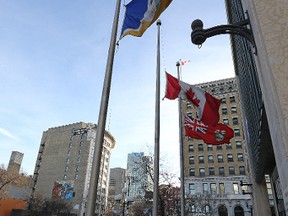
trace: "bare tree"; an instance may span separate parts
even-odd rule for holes
[[[213,205],[213,199],[211,196],[211,194],[197,194],[195,195],[189,195],[186,199],[186,203],[187,209],[186,215],[198,215],[200,212],[202,216],[203,215],[211,216],[216,214],[217,212],[217,208],[214,208]]]
[[[28,176],[24,173],[20,173],[16,172],[15,171],[10,169],[9,171],[5,169],[6,168],[2,165],[0,169],[0,199],[2,198],[6,198],[10,197],[9,189],[12,186],[20,188],[29,188],[32,180],[32,178]]]

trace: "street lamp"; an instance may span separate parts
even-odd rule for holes
[[[122,194],[119,194],[114,196],[114,200],[117,202],[119,202],[119,209],[117,210],[120,210],[120,205],[122,202],[122,209],[121,214],[122,216],[129,215],[128,210],[129,203],[133,202],[134,201],[134,197],[127,195],[128,189],[129,188],[125,187],[122,190]],[[116,213],[120,213],[121,212],[116,210]]]

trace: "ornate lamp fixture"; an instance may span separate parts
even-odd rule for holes
[[[203,29],[203,23],[201,20],[197,19],[193,21],[191,25],[192,31],[191,36],[191,40],[193,44],[200,46],[205,42],[207,38],[217,35],[224,34],[234,34],[239,35],[244,37],[250,41],[254,49],[254,54],[257,54],[257,51],[255,42],[252,30],[247,27],[250,23],[249,16],[247,19],[234,23],[225,25],[221,25],[213,27],[207,29]]]

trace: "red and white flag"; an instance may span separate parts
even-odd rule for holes
[[[192,61],[190,60],[184,60],[186,61],[181,61],[181,66],[183,66],[188,63]]]
[[[196,119],[193,118],[187,115],[186,114],[184,124],[186,135],[187,136],[197,139],[201,139],[207,144],[219,145],[220,144],[229,143],[230,139],[234,137],[234,132],[231,128],[224,124],[218,123],[218,124],[214,126],[210,125],[210,126],[204,124]]]
[[[215,98],[208,93],[197,87],[178,80],[178,79],[174,77],[166,72],[167,84],[166,89],[165,98],[173,100],[173,99],[180,98],[185,99],[191,102],[194,106],[196,110],[198,116],[204,124],[209,125],[216,125],[219,121],[220,116],[219,115],[220,100]]]

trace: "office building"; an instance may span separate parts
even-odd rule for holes
[[[125,187],[126,177],[126,170],[122,168],[118,167],[114,168],[111,168],[110,171],[109,183],[108,202],[108,207],[111,208],[112,208],[115,203],[115,196],[122,193],[122,189]]]
[[[241,214],[250,211],[251,203],[251,197],[249,193],[249,188],[242,188],[241,181],[247,183],[248,179],[247,175],[249,171],[247,164],[247,157],[245,149],[246,143],[243,135],[241,110],[237,85],[235,77],[211,82],[199,84],[197,86],[221,100],[221,104],[219,109],[220,117],[220,122],[227,125],[234,130],[234,136],[229,143],[220,145],[213,145],[204,143],[203,140],[195,139],[185,136],[183,141],[184,145],[184,168],[185,184],[186,204],[189,208],[187,215],[201,215],[204,213],[215,215],[233,215],[237,213]],[[186,114],[194,118],[198,118],[195,110],[190,102],[182,101],[181,107],[183,116]]]
[[[267,186],[265,182],[265,175],[269,175],[271,182],[271,186],[275,207],[275,214],[280,216],[288,214],[288,138],[288,105],[287,73],[288,63],[288,33],[287,35],[288,6],[287,1],[279,0],[270,1],[254,0],[245,1],[243,0],[225,0],[228,18],[229,23],[236,23],[248,19],[250,23],[247,28],[252,30],[252,36],[255,42],[254,47],[253,44],[244,37],[240,35],[235,35],[231,36],[232,51],[236,77],[238,81],[241,98],[242,109],[245,117],[243,120],[247,138],[249,161],[251,164],[251,183],[253,183],[253,197],[254,215],[259,215],[264,216],[272,214],[269,204],[269,195],[267,192]]]
[[[127,177],[129,181],[128,186],[129,184],[129,196],[134,197],[135,200],[139,199],[140,200],[144,198],[146,193],[150,191],[153,191],[153,181],[151,177],[151,174],[153,177],[152,163],[152,159],[150,156],[146,156],[145,157],[144,152],[139,152],[135,153],[130,153],[128,154],[127,165]]]
[[[92,164],[94,151],[97,126],[90,123],[79,122],[73,124],[51,128],[43,132],[33,178],[34,182],[32,195],[40,194],[43,198],[59,197],[68,200],[72,203],[73,207],[72,213],[81,216],[85,215],[86,206],[90,182]],[[98,215],[103,215],[107,204],[109,176],[109,164],[111,152],[115,145],[115,140],[109,132],[105,131],[101,162],[95,213]]]
[[[24,155],[25,154],[17,151],[12,151],[8,166],[7,170],[10,171],[12,171],[18,173],[20,172],[20,169]]]

